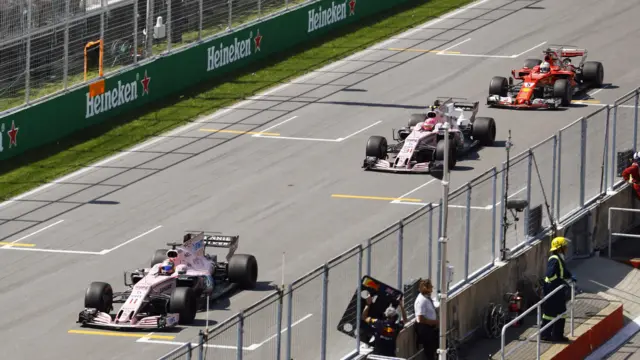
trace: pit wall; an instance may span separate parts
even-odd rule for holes
[[[91,84],[82,86],[50,99],[16,111],[0,118],[0,127],[7,130],[18,129],[17,137],[10,144],[0,145],[0,160],[4,160],[53,142],[84,128],[107,121],[168,97],[205,81],[210,81],[266,59],[352,23],[401,5],[410,0],[320,0],[293,8],[282,14],[243,26],[234,31],[147,61],[141,61],[137,67],[111,74]]]
[[[549,253],[550,241],[555,235],[547,234],[512,256],[507,262],[497,262],[495,267],[481,277],[450,295],[447,310],[448,328],[457,325],[460,337],[470,341],[480,333],[483,312],[490,303],[502,303],[504,294],[515,290],[519,281],[532,275],[538,278],[543,277]],[[593,250],[591,254],[578,254],[574,251],[568,259],[568,266],[571,266],[571,258],[590,256],[599,251],[607,252],[608,244],[608,207],[640,208],[627,184],[614,194],[610,194],[583,211],[566,220],[557,231],[555,236],[568,236],[576,247],[582,248],[586,245]],[[423,359],[422,354],[414,356],[418,351],[416,344],[414,324],[413,320],[399,335],[397,344],[399,349],[398,357],[408,359]],[[637,225],[637,220],[633,213],[614,213],[612,217],[612,230],[621,232]],[[575,231],[574,225],[587,218],[587,231]]]

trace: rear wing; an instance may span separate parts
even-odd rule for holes
[[[454,107],[466,111],[475,111],[478,109],[479,103],[480,102],[454,102]]]
[[[226,258],[228,262],[238,249],[239,235],[227,235],[221,234],[217,232],[211,232],[201,231],[198,233],[187,232],[184,237],[184,242],[190,241],[192,239],[198,239],[202,241],[205,251],[207,247],[220,248],[225,248],[229,249]]]
[[[556,52],[559,56],[564,57],[573,57],[584,56],[586,57],[588,52],[587,49],[581,48],[571,45],[549,45],[546,51],[551,51]]]

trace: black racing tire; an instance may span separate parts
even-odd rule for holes
[[[598,88],[602,87],[603,83],[604,75],[604,71],[602,63],[593,61],[584,62],[584,66],[582,72],[582,77],[584,81],[588,83],[591,87]]]
[[[87,289],[85,295],[84,304],[85,308],[94,308],[101,312],[108,313],[113,309],[113,291],[111,285],[107,283],[103,282],[92,282]]]
[[[190,287],[176,287],[171,295],[169,303],[169,313],[179,313],[179,325],[187,325],[193,323],[194,320],[197,313],[197,297],[195,291]]]
[[[536,66],[540,65],[542,62],[542,60],[538,59],[526,59],[524,63],[524,68],[532,69]]]
[[[435,156],[435,160],[444,162],[445,148],[445,139],[440,139],[436,146]],[[449,142],[449,170],[452,170],[455,166],[457,162],[456,154],[456,150],[454,145],[454,141],[451,139]]]
[[[472,130],[472,136],[474,140],[478,140],[482,146],[490,146],[494,145],[495,141],[496,133],[496,128],[495,119],[488,117],[477,117],[473,123]]]
[[[161,263],[167,259],[167,253],[168,249],[159,249],[155,251],[154,255],[153,255],[150,263],[150,267],[152,267],[157,264]]]
[[[381,136],[372,136],[367,140],[366,151],[366,157],[375,157],[378,159],[386,159],[387,155],[387,141],[385,137]]]
[[[418,124],[425,121],[427,117],[427,114],[412,114],[408,123],[410,130],[413,130],[413,126],[414,127]]]
[[[572,100],[572,91],[570,83],[568,79],[559,79],[555,81],[553,91],[555,97],[560,97],[562,100],[560,105],[566,107],[570,105]]]
[[[234,254],[231,258],[228,264],[228,277],[230,282],[238,284],[242,288],[246,290],[255,288],[257,282],[258,272],[258,266],[256,258],[252,255],[242,254]]]
[[[498,95],[502,97],[506,97],[508,94],[508,82],[506,78],[504,77],[495,76],[491,80],[489,88],[489,95]]]

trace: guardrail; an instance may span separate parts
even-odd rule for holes
[[[612,238],[616,236],[620,236],[632,238],[640,238],[640,235],[636,234],[612,232],[612,212],[614,211],[627,212],[640,213],[640,209],[610,207],[608,210],[608,257],[611,258],[612,254]]]
[[[568,312],[570,312],[570,328],[571,336],[574,336],[574,316],[575,294],[575,283],[570,281],[570,284],[565,284],[555,289],[550,293],[544,297],[534,305],[502,327],[501,338],[501,358],[502,360],[518,348],[529,341],[534,336],[536,336],[536,359],[540,359],[541,353],[540,345],[541,339],[541,333],[546,329],[551,326]],[[535,309],[537,309],[537,326],[539,330],[527,338],[525,342],[522,342],[512,348],[509,352],[505,354],[505,342],[506,330],[515,323],[523,318]],[[563,290],[568,286],[570,286],[571,292],[571,297],[569,309],[556,317],[549,323],[543,327],[541,326],[542,312],[541,310],[542,304],[552,296],[561,290]]]
[[[453,297],[465,284],[490,270],[500,254],[518,251],[552,228],[553,223],[564,222],[611,191],[617,191],[625,183],[619,175],[637,146],[639,87],[621,97],[612,105],[593,105],[601,108],[561,129],[555,134],[510,159],[508,169],[505,161],[500,168],[492,168],[452,192],[449,197],[449,217],[460,219],[456,227],[448,230],[450,245],[465,251],[452,252],[447,262],[460,272],[454,272],[448,297]],[[437,203],[420,204],[416,211],[304,276],[252,306],[253,312],[246,311],[208,330],[201,346],[199,338],[193,340],[191,348],[184,347],[181,355],[174,353],[161,359],[185,359],[193,350],[223,355],[233,349],[255,337],[274,343],[257,351],[249,346],[236,353],[236,359],[271,359],[282,353],[296,359],[319,355],[321,359],[340,358],[348,352],[358,355],[361,343],[338,328],[345,325],[340,319],[348,308],[350,297],[359,286],[362,275],[368,275],[404,290],[418,278],[435,278],[435,286],[439,290],[439,250],[441,201]],[[510,218],[503,199],[516,197],[527,201],[522,219]],[[413,318],[413,307],[407,305],[408,317]],[[286,331],[285,339],[272,335]],[[279,314],[286,314],[286,321],[278,321]],[[518,225],[525,228],[523,236],[519,233]],[[353,310],[353,317],[357,317],[359,310]],[[273,310],[281,305],[283,311]],[[392,203],[404,202],[401,198]]]

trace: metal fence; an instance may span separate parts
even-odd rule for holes
[[[38,99],[44,100],[65,90],[83,85],[96,79],[100,73],[98,69],[100,48],[103,47],[103,75],[135,64],[140,60],[154,57],[228,31],[240,25],[259,20],[264,17],[298,4],[314,2],[314,0],[35,0],[0,1],[0,112],[29,104]],[[85,80],[85,60],[89,70]]]
[[[466,283],[490,269],[501,256],[518,250],[549,229],[554,219],[565,219],[621,185],[620,169],[626,167],[630,155],[637,147],[639,87],[619,99],[612,105],[603,105],[588,116],[580,118],[540,143],[509,159],[509,168],[505,161],[500,167],[492,168],[452,192],[449,201],[450,218],[459,219],[449,231],[449,241],[453,250],[447,260],[454,268],[454,275],[449,285],[450,297]],[[206,352],[204,359],[339,359],[360,349],[360,340],[355,337],[362,309],[359,301],[352,301],[360,292],[360,281],[365,274],[404,291],[407,301],[417,295],[415,286],[417,278],[432,278],[439,289],[439,249],[441,202],[437,204],[426,204],[413,213],[297,280],[290,285],[271,294],[251,308],[210,329],[207,333],[161,359],[188,359]],[[528,205],[520,212],[505,211],[505,198],[527,200]],[[413,306],[406,307],[409,318],[413,319]]]

